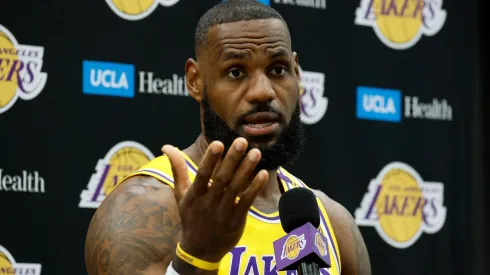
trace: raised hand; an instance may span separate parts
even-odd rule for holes
[[[246,222],[247,213],[254,200],[268,181],[268,171],[262,170],[256,173],[255,168],[261,158],[261,153],[257,148],[249,151],[245,158],[243,157],[248,145],[246,139],[237,137],[224,158],[222,158],[224,147],[220,141],[214,141],[209,145],[200,163],[194,182],[192,183],[189,178],[185,159],[175,147],[168,145],[163,146],[163,151],[168,157],[172,166],[175,188],[174,194],[178,204],[182,227],[182,233],[181,246],[183,250],[197,258],[211,262],[218,262],[237,244],[243,233]],[[241,199],[235,200],[239,194]]]

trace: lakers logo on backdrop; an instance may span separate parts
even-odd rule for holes
[[[32,263],[17,263],[13,257],[6,248],[0,245],[0,274],[11,275],[41,275],[41,265]]]
[[[445,23],[446,17],[446,11],[442,9],[443,0],[361,0],[360,7],[357,9],[355,23],[362,26],[372,27],[380,40],[386,45],[394,49],[401,50],[409,48],[417,43],[423,35],[432,36],[438,33]]]
[[[413,168],[406,164],[398,162],[394,162],[389,164],[383,168],[376,179],[371,180],[368,190],[363,199],[361,205],[355,212],[355,218],[358,225],[363,226],[371,226],[375,228],[383,240],[394,247],[399,248],[407,248],[416,242],[423,233],[433,234],[437,232],[443,227],[446,217],[446,209],[443,205],[444,195],[444,188],[443,183],[423,181],[421,177]]]
[[[180,0],[106,0],[107,3],[112,10],[119,16],[124,19],[129,20],[140,20],[146,17],[152,13],[156,9],[158,5],[167,6],[165,7],[172,6]]]
[[[328,99],[324,97],[325,83],[325,74],[317,72],[304,71],[299,67],[301,80],[300,81],[300,93],[301,121],[306,124],[314,124],[320,121],[326,113],[328,105]]]
[[[99,160],[96,166],[96,171],[90,179],[87,189],[82,192],[79,207],[84,208],[97,208],[100,204],[111,191],[115,185],[124,178],[154,158],[154,156],[147,148],[140,144],[132,141],[125,141],[116,145],[106,154],[104,158]]]
[[[0,25],[0,113],[5,112],[14,105],[18,98],[25,100],[30,100],[36,97],[44,88],[47,78],[47,74],[41,71],[43,63],[44,48],[39,46],[23,45],[19,44],[15,38],[4,26]]]

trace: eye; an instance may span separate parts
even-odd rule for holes
[[[276,67],[272,69],[271,72],[271,73],[275,75],[280,75],[278,76],[285,74],[287,70],[285,67]]]
[[[236,79],[240,78],[244,76],[244,73],[239,69],[233,69],[228,72],[228,76],[230,76],[232,78]]]

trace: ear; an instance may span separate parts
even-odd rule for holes
[[[193,98],[198,102],[201,102],[203,97],[202,93],[203,89],[203,82],[202,75],[199,69],[199,63],[190,57],[186,62],[185,67],[186,81],[186,85],[190,95]]]
[[[300,78],[299,61],[298,56],[296,52],[293,52],[294,62],[293,67],[294,65],[294,71],[295,71],[298,82],[299,82],[301,78]]]

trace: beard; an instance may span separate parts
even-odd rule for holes
[[[299,101],[298,101],[289,123],[282,131],[278,137],[276,142],[269,146],[271,138],[266,136],[260,138],[263,142],[254,142],[248,139],[248,147],[246,153],[253,148],[257,148],[261,151],[262,157],[256,167],[256,171],[263,169],[269,171],[274,170],[287,163],[292,163],[302,151],[304,147],[305,136],[300,116],[301,112]],[[241,137],[236,131],[229,127],[227,123],[211,108],[206,91],[204,91],[204,97],[202,102],[203,112],[203,117],[204,135],[207,142],[210,143],[215,140],[221,141],[224,145],[224,157],[236,138]],[[280,114],[269,105],[266,104],[262,105],[256,105],[249,111],[240,118],[259,112],[272,112]],[[244,120],[238,119],[239,122]]]

